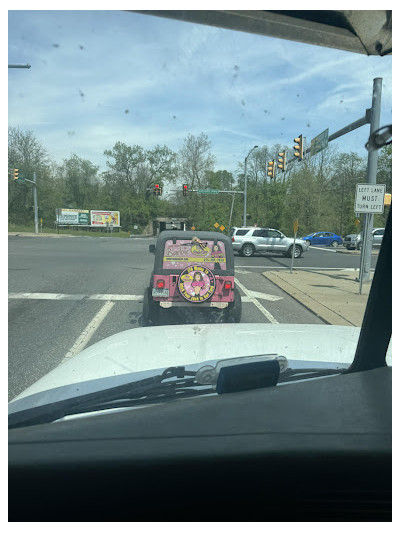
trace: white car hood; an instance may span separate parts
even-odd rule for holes
[[[329,364],[332,368],[348,366],[353,360],[361,328],[354,327],[321,325],[253,324],[210,324],[167,326],[136,328],[116,334],[89,347],[71,359],[63,363],[39,380],[10,402],[9,413],[105,389],[158,374],[170,366],[184,366],[198,369],[203,363],[236,357],[267,354],[276,354],[285,356],[291,363],[292,368],[306,366],[311,362],[313,367]]]

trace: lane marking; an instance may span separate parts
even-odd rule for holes
[[[235,276],[235,282],[244,293],[249,299],[261,312],[268,320],[272,323],[278,324],[279,322],[274,318],[272,314],[267,311],[263,305],[253,296],[252,295],[252,291],[249,291]]]
[[[26,299],[49,300],[78,300],[78,301],[86,299],[91,300],[120,301],[143,301],[143,295],[117,294],[93,294],[91,295],[75,294],[41,293],[8,293],[8,299]]]
[[[62,364],[76,355],[83,350],[89,341],[104,319],[111,310],[115,303],[108,300],[94,317],[88,325],[75,342],[71,349],[67,353],[62,360],[60,364]]]
[[[251,296],[258,299],[262,299],[270,301],[276,301],[284,299],[281,297],[269,294],[253,291],[250,290],[249,293],[250,291]]]
[[[313,246],[313,245],[308,248],[311,249],[326,251],[330,252],[337,253],[337,250],[335,249],[329,249],[321,247]]]

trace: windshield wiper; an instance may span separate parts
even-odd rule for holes
[[[197,371],[187,370],[184,366],[168,368],[158,375],[138,381],[96,392],[16,412],[9,415],[9,429],[13,428],[51,422],[69,415],[99,410],[137,405],[141,403],[149,403],[214,392],[220,394],[276,385],[278,381],[281,370],[287,368],[287,362],[286,358],[272,354],[258,356],[242,357],[219,361],[215,367],[208,365],[202,367]]]
[[[301,369],[297,370],[287,368],[288,364],[286,358],[275,354],[259,356],[238,358],[219,361],[216,366],[206,365],[195,371],[187,370],[184,366],[168,368],[158,375],[135,382],[122,385],[108,389],[17,412],[9,415],[9,429],[51,422],[58,420],[70,415],[156,403],[207,394],[223,394],[273,386],[281,383],[338,374],[340,370]]]
[[[323,377],[335,375],[339,375],[344,372],[345,369],[328,369],[308,368],[296,369],[288,368],[284,373],[279,376],[278,384],[296,381],[305,380],[309,380],[318,378]]]

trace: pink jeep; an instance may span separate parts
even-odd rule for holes
[[[157,325],[159,318],[160,308],[169,309],[176,307],[184,307],[193,310],[204,310],[216,313],[226,322],[240,322],[242,309],[241,299],[239,291],[235,286],[234,271],[234,257],[230,238],[223,234],[214,232],[172,231],[163,231],[158,238],[156,245],[150,245],[149,251],[155,253],[154,269],[151,275],[150,285],[144,293],[143,306],[143,325]]]

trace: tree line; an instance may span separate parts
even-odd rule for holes
[[[31,180],[35,171],[37,178],[39,215],[45,227],[54,227],[56,208],[120,210],[122,230],[133,232],[136,225],[141,233],[155,217],[184,217],[199,230],[213,230],[215,222],[226,227],[225,233],[230,227],[243,225],[243,194],[199,194],[191,191],[185,198],[182,193],[182,185],[187,183],[190,191],[209,188],[227,191],[244,191],[244,162],[238,162],[235,171],[214,170],[217,162],[208,136],[203,133],[196,136],[189,133],[176,153],[165,145],[157,145],[150,149],[118,142],[103,153],[107,170],[103,172],[91,161],[74,154],[60,163],[56,161],[31,131],[24,131],[10,126],[8,140],[8,214],[9,224],[33,225],[33,194],[31,185],[16,183],[12,178],[12,168],[19,168],[19,174]],[[353,152],[339,154],[332,146],[312,157],[306,157],[302,162],[288,162],[286,172],[278,172],[273,180],[267,177],[267,164],[279,151],[286,150],[289,157],[293,150],[285,145],[261,146],[250,154],[247,164],[247,224],[276,228],[289,235],[293,233],[293,219],[299,220],[299,234],[305,235],[313,231],[333,231],[341,235],[360,231],[355,222],[354,201],[356,184],[366,181],[367,155],[361,156]],[[390,144],[379,152],[378,160],[377,183],[385,184],[387,192],[392,193],[392,148]],[[385,226],[387,214],[386,209],[384,215],[375,215],[374,226]],[[151,190],[156,182],[163,187],[163,196],[152,196]]]

